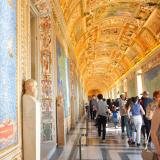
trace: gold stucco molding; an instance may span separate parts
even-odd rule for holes
[[[72,45],[70,38],[67,32],[68,31],[63,15],[59,2],[56,0],[50,0],[52,8],[53,14],[55,18],[56,21],[54,22],[59,25],[57,26],[60,28],[61,34],[61,38],[62,36],[65,40],[65,44],[66,43],[70,51],[69,53],[69,57],[74,60],[76,60],[75,58],[75,54],[74,54],[75,52]]]

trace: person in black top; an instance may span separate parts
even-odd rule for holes
[[[145,112],[145,115],[143,115],[143,119],[145,126],[145,131],[147,136],[147,140],[150,132],[151,126],[151,120],[148,120],[146,117],[146,109],[149,104],[153,101],[150,97],[149,99],[149,93],[146,91],[145,91],[141,94],[142,96],[140,102],[140,103],[142,107]],[[149,139],[149,145],[151,141],[151,136]],[[144,133],[144,130],[143,131]]]
[[[95,116],[96,116],[95,109],[97,106],[97,100],[95,95],[93,95],[91,100],[90,101],[90,115],[92,120],[94,120]]]

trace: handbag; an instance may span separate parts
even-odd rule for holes
[[[143,149],[141,155],[143,160],[158,160],[157,154],[155,152],[148,150],[148,149],[147,145],[148,146],[149,139],[151,132],[152,131],[150,131],[147,141],[146,145],[144,149],[144,151]]]
[[[147,149],[146,149],[142,150],[142,151],[141,155],[143,160],[158,160],[157,154],[154,152]]]

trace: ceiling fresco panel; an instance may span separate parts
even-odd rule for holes
[[[151,48],[155,46],[156,42],[156,41],[153,35],[149,30],[145,28],[146,29],[143,29],[140,35],[140,38],[142,42],[146,47],[147,48]]]
[[[148,53],[147,51],[154,47],[159,43],[160,33],[160,20],[159,16],[160,12],[157,8],[158,4],[158,0],[145,0],[147,1],[141,0],[82,0],[84,1],[78,0],[61,0],[60,2],[68,28],[68,32],[75,50],[75,53],[80,72],[85,85],[85,87],[88,91],[95,90],[103,91],[108,89],[107,87],[111,85],[123,75],[141,59]],[[100,84],[96,82],[104,82]]]
[[[158,38],[156,39],[160,39],[160,10],[156,9],[152,14],[145,26],[147,28]]]

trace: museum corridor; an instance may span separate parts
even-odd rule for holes
[[[160,122],[160,9],[160,0],[0,0],[0,160],[103,160],[143,160],[141,155],[146,144],[151,154],[160,159],[160,132],[159,128]]]

